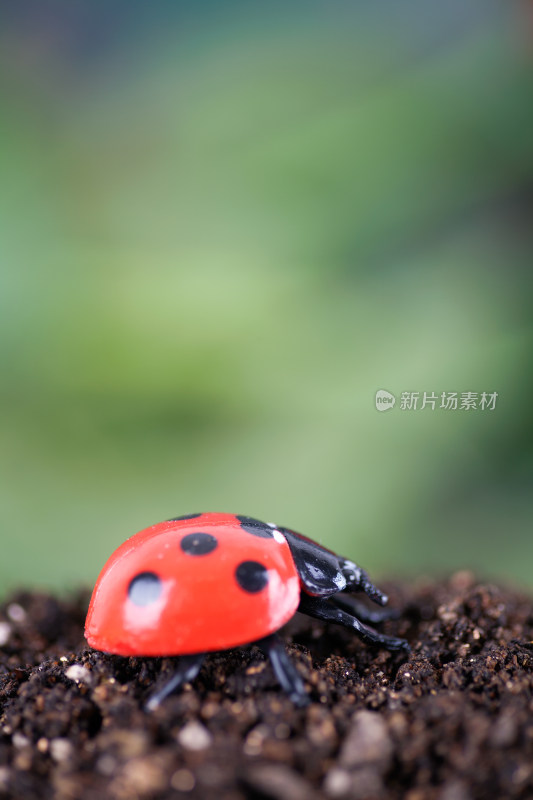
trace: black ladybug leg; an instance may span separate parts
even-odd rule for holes
[[[298,610],[315,618],[337,623],[354,631],[364,643],[376,646],[380,646],[392,651],[401,650],[409,653],[410,649],[408,642],[401,638],[384,635],[365,625],[351,614],[333,605],[326,599],[315,597],[302,593]]]
[[[378,610],[370,609],[359,601],[351,597],[338,594],[329,598],[331,603],[340,608],[355,616],[362,621],[374,624],[378,624],[390,619],[398,619],[401,615],[400,609],[382,609]]]
[[[280,641],[275,634],[256,642],[256,643],[270,659],[276,677],[283,689],[289,696],[292,702],[296,705],[302,707],[308,704],[310,701],[305,689],[303,681],[291,660],[287,654],[284,646]]]
[[[151,695],[145,704],[145,710],[151,711],[158,707],[163,700],[179,688],[182,684],[192,681],[197,675],[205,658],[205,654],[196,654],[192,655],[186,655],[181,657],[176,671],[172,678],[159,689]]]
[[[388,597],[370,581],[369,577],[365,570],[359,567],[353,562],[346,559],[341,559],[340,564],[343,575],[346,581],[346,591],[359,592],[363,592],[374,602],[382,606],[386,605],[388,601]]]

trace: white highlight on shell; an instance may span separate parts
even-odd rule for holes
[[[273,531],[273,536],[276,542],[280,544],[286,543],[286,538],[279,530],[275,529]]]
[[[346,587],[347,583],[346,579],[343,574],[339,572],[338,571],[336,575],[333,579],[334,583],[338,586],[339,591],[341,591]]]

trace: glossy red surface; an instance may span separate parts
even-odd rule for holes
[[[96,649],[122,655],[179,655],[219,650],[250,643],[276,631],[292,617],[297,609],[300,596],[299,577],[287,543],[281,536],[265,538],[246,532],[233,514],[206,513],[192,519],[163,522],[142,530],[122,544],[107,561],[95,585],[87,616],[85,632],[88,643]],[[141,606],[132,602],[127,590],[136,575],[147,572],[156,574],[161,582],[161,593],[154,602]],[[251,593],[241,588],[236,578],[236,570],[243,561],[255,561],[267,568],[268,582],[263,589]],[[216,537],[218,544],[212,552],[200,555],[191,555],[183,551],[180,543],[184,537],[201,531]]]

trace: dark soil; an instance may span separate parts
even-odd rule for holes
[[[388,586],[392,603],[405,609],[401,619],[383,624],[384,632],[407,637],[414,648],[411,658],[370,649],[345,630],[298,615],[282,632],[290,655],[306,681],[313,702],[305,709],[295,709],[278,687],[270,667],[256,648],[210,655],[196,681],[149,714],[142,711],[142,701],[173,669],[174,659],[121,658],[89,650],[82,637],[87,595],[65,602],[46,595],[23,593],[11,597],[0,610],[0,798],[73,800],[191,798],[291,800],[393,798],[447,800],[533,798],[533,607],[531,599],[495,586],[477,584],[469,574],[459,573],[448,582]]]

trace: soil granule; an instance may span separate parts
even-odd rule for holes
[[[17,593],[0,606],[0,798],[76,800],[187,798],[290,800],[400,798],[407,800],[533,799],[533,606],[531,598],[493,585],[477,583],[469,573],[457,573],[448,582],[385,583],[393,605],[403,609],[401,617],[380,626],[387,634],[406,637],[412,645],[411,657],[368,648],[347,630],[298,615],[280,632],[313,700],[307,708],[296,709],[279,688],[270,666],[256,647],[209,655],[197,679],[150,714],[142,710],[143,699],[173,672],[174,658],[128,658],[106,655],[89,649],[82,636],[88,596],[85,592],[67,602],[45,594]]]

